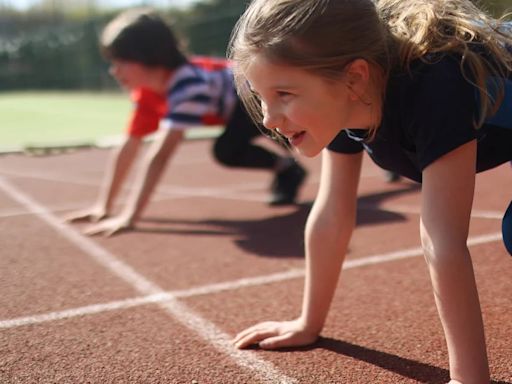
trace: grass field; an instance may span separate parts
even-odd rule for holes
[[[100,145],[109,145],[113,143],[123,134],[132,106],[130,100],[125,93],[117,92],[106,93],[69,92],[10,92],[0,94],[0,152],[15,152],[33,148]],[[221,133],[221,127],[206,127],[187,131],[186,137],[191,139],[213,137]]]
[[[129,98],[124,93],[44,92],[16,92],[12,93],[0,93],[0,150],[14,150],[31,146],[47,146],[71,144],[84,144],[91,143],[110,137],[119,135],[123,132],[131,105]]]

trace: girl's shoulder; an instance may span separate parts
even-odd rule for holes
[[[417,59],[410,63],[409,67],[401,72],[408,74],[411,81],[438,81],[443,82],[448,79],[459,78],[464,77],[465,73],[468,69],[464,65],[461,55],[451,53],[449,54],[432,54],[426,55],[421,58]]]
[[[477,105],[474,86],[464,76],[461,66],[461,61],[453,55],[438,55],[414,61],[408,68],[391,75],[385,102],[382,124],[377,134],[382,136],[384,140],[400,143],[400,148],[411,157],[415,159],[415,167],[420,171],[443,155],[463,144],[475,138],[474,122],[477,112]]]
[[[460,53],[452,52],[443,52],[441,53],[433,53],[427,54],[422,57],[411,62],[408,69],[413,78],[424,79],[429,81],[439,79],[462,79],[476,84],[474,69],[470,64],[470,60],[465,57]],[[499,76],[500,72],[506,74],[510,72],[500,64],[499,60],[483,45],[475,43],[469,46],[470,53],[474,55],[478,56],[480,63],[495,76]],[[407,69],[400,68],[401,72],[407,72]],[[512,47],[510,49],[512,53]]]
[[[456,55],[452,54],[431,55],[415,60],[406,68],[401,68],[391,73],[388,82],[388,87],[387,98],[393,100],[400,100],[403,108],[405,103],[410,106],[419,103],[424,104],[441,103],[445,101],[449,104],[458,99],[467,99],[468,95],[474,95],[475,89],[475,83],[472,78],[471,71],[464,67],[462,59]]]

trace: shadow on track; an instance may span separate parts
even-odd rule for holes
[[[228,220],[212,218],[201,220],[177,220],[151,217],[141,219],[142,226],[136,227],[135,231],[147,233],[176,234],[185,236],[206,235],[232,237],[234,242],[243,250],[252,254],[270,257],[304,257],[304,238],[303,233],[306,220],[313,202],[307,202],[295,206],[292,210],[280,215],[276,214],[264,219]],[[416,192],[420,187],[415,184],[409,184],[401,188],[375,194],[359,196],[358,206],[365,207],[357,211],[357,226],[375,225],[406,220],[405,216],[400,213],[380,209],[379,205],[387,199],[408,193]]]
[[[277,352],[308,351],[316,349],[322,349],[359,360],[397,374],[401,376],[415,380],[420,383],[439,384],[446,384],[449,380],[449,371],[446,369],[384,352],[372,349],[336,339],[320,337],[318,341],[314,344],[306,347],[290,348],[281,349]],[[512,384],[512,383],[503,381],[491,381],[491,384]],[[252,348],[257,350],[257,347]]]

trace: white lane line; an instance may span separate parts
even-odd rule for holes
[[[141,275],[129,266],[88,238],[84,237],[53,215],[44,207],[0,176],[0,187],[12,198],[32,211],[37,213],[39,218],[55,229],[58,233],[94,259],[101,265],[128,283],[140,293],[144,295],[152,295],[166,293],[161,288]],[[270,363],[260,358],[250,351],[240,350],[233,347],[230,336],[222,331],[214,324],[208,321],[172,296],[165,301],[158,304],[183,325],[195,332],[215,348],[228,356],[236,363],[253,371],[260,379],[270,383],[296,383],[296,380],[281,373]]]
[[[140,297],[114,301],[108,303],[91,305],[60,311],[53,312],[37,315],[22,317],[0,321],[0,329],[5,328],[11,328],[51,321],[104,312],[129,308],[144,305],[164,302],[174,298],[184,298],[212,294],[225,291],[236,290],[245,287],[265,285],[271,283],[284,281],[304,276],[304,269],[291,269],[289,271],[249,278],[244,278],[233,281],[213,284],[182,290],[178,290],[158,293]]]
[[[7,218],[21,216],[33,215],[34,213],[28,210],[24,207],[20,208],[9,208],[0,210],[0,218]],[[59,212],[64,212],[72,210],[76,210],[79,207],[84,207],[91,204],[91,202],[86,203],[85,201],[81,203],[74,203],[55,205],[49,207],[48,210],[54,213]]]
[[[158,302],[163,299],[158,295],[150,295],[145,297],[113,301],[108,303],[91,305],[60,311],[52,312],[36,315],[22,317],[0,321],[0,329],[4,329],[36,324],[88,315],[129,308],[146,304],[153,303],[152,298],[157,298]]]
[[[207,285],[183,290],[178,290],[153,294],[147,296],[115,301],[103,304],[91,305],[67,310],[52,312],[44,314],[22,317],[0,321],[0,329],[11,328],[87,315],[116,310],[125,309],[138,306],[165,302],[174,298],[183,298],[217,293],[225,291],[232,291],[251,286],[259,286],[304,277],[304,269],[291,269],[291,270],[272,274]],[[407,258],[417,257],[423,255],[421,247],[375,255],[353,260],[347,260],[343,266],[344,270],[394,261]],[[468,240],[469,246],[488,243],[501,240],[501,232],[473,237]]]
[[[506,205],[503,210],[504,211],[499,211],[479,210],[472,210],[471,215],[471,217],[477,218],[488,219],[493,219],[502,220],[505,212],[506,210]]]

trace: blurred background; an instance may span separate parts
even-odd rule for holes
[[[247,3],[243,0],[31,0],[0,0],[0,153],[41,150],[94,145],[114,145],[117,137],[122,134],[131,106],[130,100],[120,89],[108,73],[108,65],[99,54],[98,37],[105,24],[120,12],[130,7],[147,6],[155,8],[170,22],[190,53],[224,57],[231,29]]]
[[[121,11],[131,6],[151,6],[160,10],[163,15],[168,17],[174,28],[186,42],[191,52],[211,55],[224,56],[228,38],[234,23],[245,7],[245,0],[156,0],[150,1],[114,0],[0,0],[0,91],[36,89],[103,90],[116,88],[115,84],[108,74],[106,64],[98,53],[98,36],[105,23]]]
[[[148,6],[156,8],[169,20],[192,54],[224,56],[230,33],[236,21],[245,8],[247,0],[9,0],[0,0],[0,151],[6,152],[21,150],[35,146],[81,145],[94,143],[122,132],[130,106],[129,100],[122,92],[108,73],[108,65],[101,57],[98,50],[98,36],[104,25],[119,12],[129,7]],[[489,0],[478,3],[496,16],[512,6],[512,0]]]

